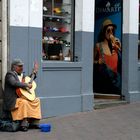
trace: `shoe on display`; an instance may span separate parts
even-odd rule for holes
[[[65,15],[70,13],[68,13],[68,12],[63,9],[61,9],[61,13]]]
[[[60,31],[59,30],[58,28],[54,27],[53,26],[53,31],[56,32]]]
[[[48,39],[50,41],[54,41],[54,38],[50,36]]]
[[[62,13],[61,9],[57,7],[58,8],[54,8],[53,11],[54,13],[58,14]]]
[[[51,27],[47,27],[47,31],[49,32],[53,32],[53,28]]]
[[[59,31],[64,33],[68,32],[66,28],[67,27],[62,27],[58,29],[60,30]]]
[[[44,36],[44,40],[48,41],[48,37],[46,36]]]
[[[45,5],[43,8],[44,13],[45,12],[49,10],[48,9]]]

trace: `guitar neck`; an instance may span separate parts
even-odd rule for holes
[[[31,80],[30,81],[31,84],[36,77],[36,74],[38,70],[38,65],[36,61],[34,64],[34,67],[30,76]]]
[[[32,83],[35,77],[36,76],[34,72],[33,71],[30,77],[31,78],[29,83]]]

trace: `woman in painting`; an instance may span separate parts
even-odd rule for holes
[[[120,76],[121,68],[121,56],[121,44],[118,38],[115,37],[115,31],[117,27],[115,24],[114,25],[110,19],[107,19],[103,22],[101,30],[98,37],[98,43],[96,43],[96,45],[94,49],[94,92],[100,93],[115,94],[120,94],[121,90],[121,80]]]

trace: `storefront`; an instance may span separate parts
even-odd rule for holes
[[[138,101],[140,100],[139,83],[139,68],[138,47],[138,32],[139,24],[138,26],[139,21],[138,17],[139,13],[139,1],[137,0],[133,1],[129,0],[115,0],[117,1],[110,0],[104,1],[98,0],[100,1],[95,1],[95,5],[96,9],[95,14],[96,12],[95,19],[95,38],[94,43],[96,43],[97,37],[96,33],[98,32],[99,27],[101,20],[104,24],[103,19],[106,17],[111,20],[112,20],[112,25],[116,30],[115,34],[113,35],[121,40],[121,46],[118,50],[120,49],[121,51],[121,86],[120,84],[121,89],[119,92],[115,92],[118,90],[114,90],[115,88],[111,91],[110,88],[111,90],[110,86],[107,90],[107,93],[113,93],[121,95],[126,101],[131,102]],[[94,91],[98,90],[93,88]],[[136,10],[134,12],[133,8],[134,9]],[[102,89],[100,86],[100,90]],[[96,84],[96,79],[95,82]]]
[[[34,60],[37,60],[39,64],[39,69],[37,81],[37,88],[36,95],[40,97],[42,105],[42,113],[44,117],[66,114],[74,112],[87,111],[93,109],[92,72],[92,68],[93,42],[94,8],[94,4],[92,0],[85,2],[69,0],[45,0],[41,2],[40,0],[31,0],[19,1],[15,0],[9,2],[10,8],[10,22],[10,26],[9,30],[10,34],[9,39],[9,49],[10,61],[14,58],[20,57],[25,63],[24,69],[26,74],[30,73],[32,69]],[[90,13],[86,17],[87,12]],[[90,20],[93,22],[86,22]],[[91,5],[91,8],[88,6]]]
[[[24,68],[27,75],[32,71],[34,61],[39,62],[39,68],[37,80],[37,87],[36,94],[41,100],[42,111],[43,117],[49,117],[72,113],[76,112],[89,111],[93,110],[94,103],[93,82],[93,47],[95,43],[95,16],[96,2],[93,0],[46,0],[25,0],[23,1],[13,0],[8,3],[9,8],[8,13],[9,13],[8,22],[8,39],[7,58],[8,70],[10,67],[10,63],[13,58],[21,58],[24,62]],[[121,71],[122,75],[121,94],[127,102],[140,101],[139,76],[138,51],[138,7],[139,3],[138,0],[130,1],[132,0],[122,0],[122,30],[120,31],[122,48],[122,66]],[[108,0],[106,4],[108,3],[112,4],[111,0]]]

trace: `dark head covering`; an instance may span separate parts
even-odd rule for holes
[[[24,64],[21,59],[14,59],[12,62],[12,67],[14,65],[18,66],[22,66]]]

